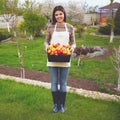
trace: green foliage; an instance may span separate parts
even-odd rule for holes
[[[4,40],[12,36],[11,32],[10,34],[6,29],[0,29],[0,43],[3,39]]]
[[[99,32],[102,34],[106,35],[110,35],[110,29],[111,29],[110,25],[106,25],[108,26],[101,26],[98,31]]]
[[[76,27],[76,32],[80,32],[78,31],[83,32],[84,30],[84,26],[80,24],[77,24]]]
[[[0,0],[0,14],[2,14],[4,9],[3,6],[4,0]]]
[[[36,36],[39,36],[40,37],[42,33],[42,31],[46,29],[47,20],[46,17],[45,17],[42,15],[39,16],[38,28],[36,32]]]
[[[74,22],[70,19],[68,19],[67,22],[68,23],[74,26]]]
[[[41,87],[19,83],[13,81],[0,79],[0,119],[3,120],[119,120],[120,116],[120,104],[119,102],[109,101],[97,100],[89,98],[86,98],[79,95],[73,93],[69,93],[67,94],[67,98],[65,106],[66,110],[64,114],[60,112],[56,113],[57,114],[52,113],[53,104],[52,101],[51,91]]]
[[[6,14],[17,14],[18,6],[18,0],[4,0],[3,5],[3,11],[2,12]]]
[[[96,84],[98,85],[99,92],[100,91],[104,93],[114,94],[115,91],[112,90],[103,84],[101,83]],[[119,93],[118,94],[119,96]]]
[[[120,7],[119,7],[116,13],[115,20],[114,19],[115,23],[115,33],[119,35],[120,35]]]
[[[81,37],[81,35],[84,30],[84,26],[80,24],[77,24],[76,27],[76,32],[78,33],[78,37]]]
[[[26,27],[24,22],[22,22],[18,24],[18,28],[21,32],[22,31],[26,30]]]
[[[41,15],[38,15],[32,12],[28,12],[30,13],[25,13],[23,17],[24,19],[24,21],[21,27],[23,29],[24,29],[29,33],[34,36],[36,35],[34,34],[40,33],[42,29],[43,30],[45,28],[47,21],[45,17]]]

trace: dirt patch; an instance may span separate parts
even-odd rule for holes
[[[80,88],[93,91],[100,91],[101,89],[101,92],[106,92],[114,94],[118,94],[117,90],[116,92],[114,88],[118,87],[112,84],[109,84],[109,85],[105,83],[104,83],[100,85],[99,85],[94,81],[82,79],[74,78],[70,78],[69,76],[68,81],[68,86],[74,87],[76,88]],[[38,71],[34,70],[31,70],[25,69],[25,78],[29,79],[34,80],[45,82],[50,82],[49,73],[45,72]],[[13,76],[18,77],[22,76],[20,75],[21,71],[20,68],[19,68],[4,66],[1,65],[0,68],[0,73],[3,74]],[[107,91],[108,90],[110,91]]]

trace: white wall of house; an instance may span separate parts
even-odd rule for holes
[[[7,24],[2,15],[0,15],[0,28],[7,28]],[[18,16],[18,22],[19,22],[23,21],[23,17],[22,16]],[[11,27],[11,26],[10,25],[10,27]]]
[[[93,19],[97,21],[99,24],[99,20],[100,16],[98,13],[93,13],[89,14],[86,14],[84,15],[83,24],[91,25],[92,24],[92,20],[90,19]]]

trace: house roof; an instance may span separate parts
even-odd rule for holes
[[[119,6],[120,8],[120,3],[116,2],[112,4],[112,8],[114,9],[118,9]],[[110,9],[110,4],[99,8],[100,9]]]

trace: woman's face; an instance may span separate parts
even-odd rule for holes
[[[55,14],[55,18],[58,23],[60,23],[64,22],[64,13],[61,11],[56,11]]]

